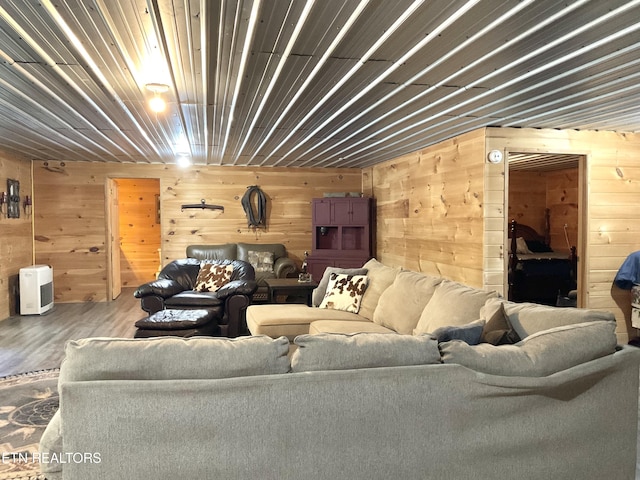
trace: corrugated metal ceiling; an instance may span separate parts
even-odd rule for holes
[[[174,163],[179,155],[189,156],[195,164],[269,166],[366,167],[482,126],[501,126],[638,131],[640,127],[640,0],[580,0],[559,2],[555,0],[421,0],[119,0],[4,0],[0,2],[0,150],[38,160]],[[167,83],[168,110],[158,115],[151,112],[146,104],[152,94],[144,84]]]
[[[582,155],[544,153],[527,153],[509,152],[508,157],[509,170],[548,171],[565,169],[578,168]]]

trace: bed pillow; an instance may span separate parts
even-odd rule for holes
[[[616,352],[617,339],[615,332],[616,322],[606,321],[594,321],[554,328],[533,334],[517,344],[497,346],[486,343],[472,346],[460,341],[453,341],[440,344],[443,364],[458,364],[479,372],[496,375],[509,376],[536,377],[546,376]]]
[[[366,275],[352,275],[331,273],[326,293],[319,307],[350,312],[353,313],[358,313],[363,295],[367,287],[368,279]]]
[[[325,296],[331,273],[335,273],[353,275],[367,275],[367,269],[363,268],[349,268],[331,267],[327,267],[324,272],[322,278],[312,293],[312,305],[316,307],[319,306]]]
[[[322,333],[311,335],[299,335],[294,340],[294,344],[299,347],[293,354],[291,360],[292,372],[353,369],[413,365],[440,364],[440,355],[436,340],[427,335],[417,336],[402,335],[390,333],[363,333],[347,334]]]
[[[215,292],[228,283],[231,279],[234,269],[233,265],[223,265],[215,263],[209,263],[203,262],[198,273],[194,290],[200,292]]]
[[[528,249],[527,243],[523,237],[517,237],[516,240],[516,254],[529,254],[533,253]],[[509,239],[509,253],[512,253],[511,244],[511,239]]]
[[[543,242],[534,240],[527,240],[526,243],[529,250],[533,253],[546,253],[553,252],[553,251],[548,245]]]

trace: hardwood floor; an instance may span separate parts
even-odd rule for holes
[[[56,304],[53,310],[44,315],[14,316],[0,322],[0,377],[37,370],[59,367],[64,355],[64,345],[69,340],[90,337],[132,337],[135,331],[134,322],[146,315],[140,307],[140,301],[133,297],[133,288],[123,289],[120,296],[112,302],[90,303]]]

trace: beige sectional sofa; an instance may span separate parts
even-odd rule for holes
[[[580,345],[566,345],[572,326],[526,338],[524,346],[487,346],[475,357],[467,350],[446,350],[460,341],[439,345],[431,335],[355,334],[301,335],[295,340],[299,347],[289,358],[289,339],[257,336],[228,339],[206,337],[134,339],[95,338],[68,342],[59,380],[60,407],[40,441],[42,468],[48,480],[205,479],[416,479],[494,480],[498,478],[539,479],[633,479],[635,474],[639,350],[631,346],[616,347],[612,321],[582,322],[573,337]],[[523,314],[523,328],[534,328],[532,321]],[[499,352],[493,363],[488,357]]]
[[[435,277],[389,268],[372,259],[366,266],[369,285],[362,296],[358,313],[326,308],[292,305],[250,306],[249,326],[257,335],[232,339],[213,338],[87,339],[68,342],[59,380],[60,408],[41,438],[41,458],[51,459],[42,466],[48,480],[92,480],[205,478],[210,479],[417,479],[493,480],[497,478],[599,480],[604,478],[635,479],[640,348],[616,345],[614,316],[606,312],[505,302],[495,294]],[[480,333],[489,341],[487,329],[497,318],[509,325],[507,346],[445,338]],[[88,457],[91,461],[64,461]],[[289,349],[291,336],[297,349]]]

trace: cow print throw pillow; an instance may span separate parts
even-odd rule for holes
[[[233,265],[223,265],[212,263],[202,263],[198,274],[194,290],[200,292],[215,292],[230,281],[233,271]]]
[[[368,282],[368,277],[365,275],[352,275],[331,273],[325,296],[318,308],[325,308],[337,310],[341,310],[354,313],[358,313],[361,303],[362,297],[366,289]]]

